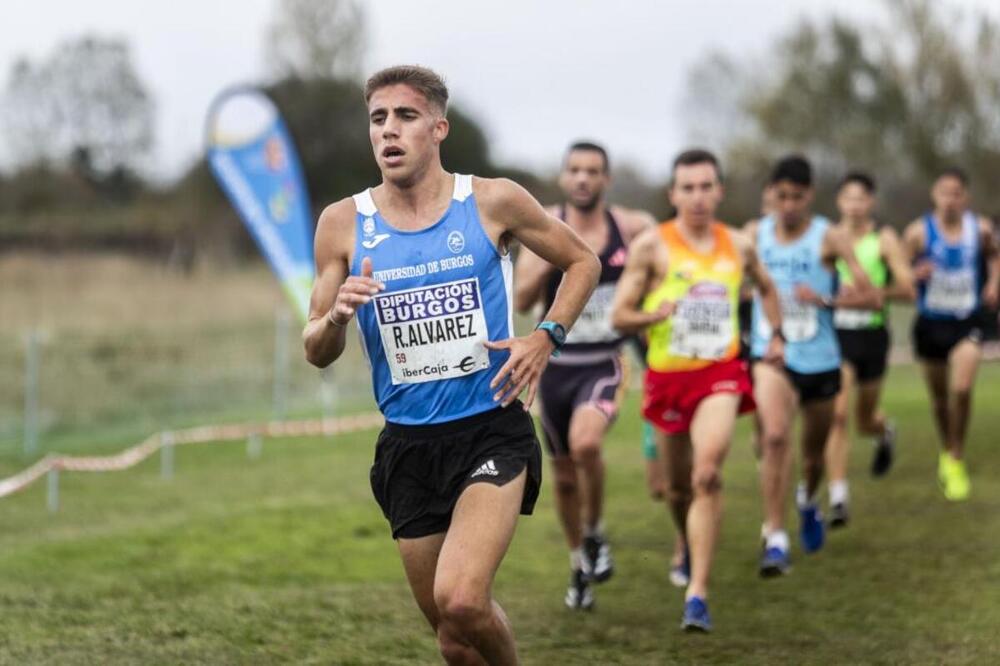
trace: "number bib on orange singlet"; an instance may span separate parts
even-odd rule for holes
[[[722,359],[732,344],[734,333],[732,318],[732,309],[727,288],[723,285],[709,282],[702,282],[692,286],[681,300],[679,300],[671,321],[671,336],[669,346],[669,354],[677,357],[707,360]]]
[[[420,383],[464,376],[489,367],[488,351],[483,344],[488,338],[487,326],[477,277],[446,283],[380,294],[373,299],[383,348],[394,385]]]
[[[955,313],[959,315],[970,312],[975,308],[976,302],[975,272],[970,268],[948,271],[937,267],[932,273],[927,288],[925,300],[927,308],[934,311]]]
[[[805,342],[814,338],[818,333],[818,310],[816,306],[798,301],[793,294],[780,293],[780,300],[782,319],[782,331],[786,342]],[[773,330],[765,317],[760,317],[757,326],[759,335],[765,339],[770,339]]]

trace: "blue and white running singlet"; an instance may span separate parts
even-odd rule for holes
[[[512,335],[512,265],[509,255],[501,255],[482,227],[472,189],[472,176],[456,174],[453,198],[443,217],[431,226],[414,232],[393,228],[378,212],[369,189],[353,196],[357,210],[356,239],[350,274],[360,275],[362,258],[371,257],[375,279],[385,284],[386,289],[357,311],[358,328],[371,370],[376,402],[388,422],[413,425],[447,422],[499,407],[488,385],[510,354],[486,350],[483,341],[505,339]]]
[[[966,211],[962,218],[962,235],[958,244],[950,244],[942,235],[933,214],[929,213],[924,216],[926,237],[924,254],[921,258],[930,259],[935,267],[927,283],[918,283],[917,308],[920,316],[928,319],[949,320],[962,320],[971,316],[980,305],[980,292],[982,281],[980,274],[980,231],[978,219],[974,213]]]
[[[814,374],[834,370],[840,367],[840,350],[833,322],[833,310],[799,302],[795,297],[795,288],[799,283],[808,286],[821,297],[833,298],[836,288],[835,272],[822,264],[822,242],[830,223],[821,216],[813,217],[806,232],[795,243],[779,244],[775,232],[776,221],[770,215],[760,221],[757,237],[757,251],[774,282],[780,298],[783,322],[782,329],[785,339],[785,365],[793,371],[804,374]],[[751,351],[752,358],[764,357],[772,332],[758,295],[754,297]]]

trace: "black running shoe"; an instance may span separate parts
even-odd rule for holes
[[[590,584],[590,578],[583,570],[574,570],[571,572],[570,583],[565,598],[565,603],[568,608],[574,610],[591,610],[594,604],[594,600]]]
[[[845,503],[837,503],[830,506],[830,517],[829,522],[831,528],[839,528],[846,527],[849,521],[849,514],[848,505]]]
[[[601,534],[585,537],[583,546],[585,555],[589,560],[591,567],[591,578],[596,583],[602,583],[610,579],[614,571],[614,563],[608,542]]]
[[[871,466],[871,472],[873,476],[877,478],[886,475],[892,466],[894,457],[894,449],[896,438],[896,432],[894,424],[890,421],[886,421],[884,434],[876,442],[874,454]]]

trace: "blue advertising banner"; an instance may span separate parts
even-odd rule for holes
[[[310,292],[314,278],[314,265],[312,247],[312,217],[308,195],[298,157],[286,127],[272,101],[256,89],[238,89],[224,93],[213,103],[208,119],[208,159],[212,172],[255,239],[261,251],[268,261],[302,322],[307,321]]]

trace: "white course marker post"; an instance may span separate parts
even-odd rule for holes
[[[50,513],[56,513],[59,508],[59,468],[54,466],[48,471],[47,478],[47,508]]]
[[[34,456],[37,450],[39,435],[39,377],[40,355],[40,335],[37,330],[33,329],[27,335],[25,353],[24,402],[23,445],[23,453],[26,458]]]
[[[288,349],[291,324],[291,318],[287,309],[280,306],[276,312],[275,325],[275,342],[272,398],[273,404],[273,419],[279,421],[284,420],[286,416],[289,367],[289,356]]]
[[[262,445],[263,439],[261,433],[256,431],[253,431],[247,436],[246,449],[248,459],[255,460],[260,458],[262,453]]]
[[[173,478],[174,470],[174,436],[172,432],[164,432],[161,436],[161,478],[165,480],[169,480]]]

